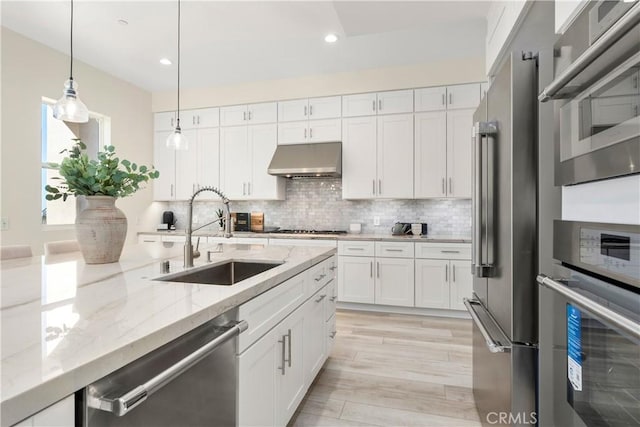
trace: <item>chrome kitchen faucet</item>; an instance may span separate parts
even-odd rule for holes
[[[192,233],[215,222],[219,221],[220,217],[210,222],[193,229],[192,220],[193,222],[193,202],[197,195],[205,191],[211,191],[218,195],[222,200],[225,206],[225,211],[224,238],[231,238],[231,217],[229,204],[229,200],[221,191],[214,187],[202,187],[193,194],[189,201],[188,212],[185,246],[184,247],[184,267],[194,267],[193,261],[194,257],[192,241]]]

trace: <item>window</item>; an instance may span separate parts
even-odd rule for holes
[[[90,120],[86,123],[71,123],[58,120],[53,117],[53,106],[55,101],[43,98],[41,109],[41,124],[42,128],[41,141],[42,154],[41,181],[41,212],[42,224],[49,225],[63,225],[74,224],[77,210],[75,197],[64,202],[61,200],[49,201],[45,199],[47,192],[43,189],[47,185],[59,185],[59,181],[52,178],[59,176],[56,169],[50,167],[49,162],[60,163],[66,154],[59,153],[65,149],[71,147],[75,138],[80,138],[86,144],[89,156],[95,158],[99,147],[109,144],[108,140],[109,132],[109,118],[95,113],[90,113]]]

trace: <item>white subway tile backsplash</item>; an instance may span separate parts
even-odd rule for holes
[[[471,200],[445,199],[413,200],[342,200],[341,179],[331,179],[309,179],[287,180],[286,201],[231,201],[231,209],[235,212],[263,211],[265,215],[265,225],[284,228],[325,229],[339,229],[348,230],[350,223],[362,223],[362,233],[388,234],[395,221],[410,222],[425,222],[429,224],[429,235],[471,235]],[[194,215],[203,223],[213,218],[216,209],[221,207],[221,202],[201,201],[196,200],[194,207]],[[166,202],[166,210],[173,210],[178,220],[177,228],[185,228],[187,213],[187,202]],[[374,216],[380,217],[380,226],[374,226]]]

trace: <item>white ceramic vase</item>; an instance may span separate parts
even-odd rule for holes
[[[127,219],[123,212],[115,206],[116,198],[108,196],[86,196],[86,208],[79,213],[76,218],[76,236],[86,264],[101,264],[117,262],[120,257],[126,237],[127,227]]]

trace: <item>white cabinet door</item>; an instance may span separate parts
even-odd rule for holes
[[[336,317],[334,314],[326,323],[325,330],[326,334],[325,339],[326,337],[326,351],[327,357],[330,356],[334,346],[337,333],[336,324]]]
[[[448,279],[449,260],[415,259],[415,306],[417,307],[449,309],[450,301]]]
[[[448,177],[447,188],[448,197],[463,198],[471,198],[471,194],[472,176],[471,172],[472,168],[471,153],[472,149],[473,117],[474,109],[460,110],[447,112],[447,173]]]
[[[277,102],[268,102],[264,103],[251,104],[247,106],[247,120],[248,124],[258,124],[275,123],[277,120]]]
[[[247,184],[251,170],[247,140],[247,126],[230,127],[221,128],[220,144],[221,186],[224,190],[225,195],[233,200],[241,200],[247,198]]]
[[[343,199],[361,199],[374,198],[377,193],[376,154],[376,140],[377,136],[375,115],[365,117],[343,119],[342,148],[343,176],[342,175]]]
[[[276,388],[276,421],[275,425],[282,426],[286,425],[302,400],[306,391],[304,369],[304,347],[307,343],[304,339],[304,312],[301,306],[292,313],[277,327],[278,333],[278,340],[281,345],[280,350],[284,352],[276,363],[278,367],[284,367],[279,372]]]
[[[220,126],[235,126],[245,124],[247,123],[247,105],[238,105],[234,106],[224,107],[220,108]]]
[[[70,395],[39,412],[32,417],[34,427],[52,427],[61,426],[59,427],[73,426],[75,422],[75,399],[74,395]]]
[[[375,93],[364,93],[366,94],[346,95],[342,97],[342,117],[353,117],[360,116],[375,115],[377,111],[377,97]]]
[[[246,196],[250,199],[258,200],[273,199],[284,199],[284,178],[273,176],[267,173],[268,166],[272,158],[277,145],[277,124],[266,124],[264,125],[254,125],[248,126],[248,137],[249,157],[243,161],[250,162],[250,173],[246,179],[247,184],[246,191]]]
[[[182,130],[195,129],[199,126],[197,125],[198,115],[198,110],[183,110],[180,114],[180,124]]]
[[[382,258],[376,257],[375,304],[414,307],[414,259],[392,258]]]
[[[305,313],[304,326],[304,364],[305,384],[309,387],[326,359],[325,346],[325,305],[328,301],[327,288],[326,286],[304,303],[303,309]]]
[[[267,426],[276,425],[276,382],[281,374],[282,361],[282,345],[277,341],[281,338],[277,329],[273,329],[238,357],[238,426]]]
[[[162,112],[154,114],[154,131],[172,131],[174,128],[176,123],[175,122],[176,113],[172,111],[170,112]]]
[[[447,86],[447,110],[456,109],[475,109],[479,105],[480,99],[480,83],[473,83],[471,84],[467,84],[451,86]]]
[[[308,121],[296,121],[292,122],[278,123],[278,144],[298,144],[302,143],[307,142],[308,126]]]
[[[485,82],[481,83],[480,91],[481,93],[481,101],[486,95],[488,90],[489,90],[490,85],[488,82]]]
[[[300,99],[298,100],[282,101],[278,102],[278,121],[281,122],[300,121],[308,119],[308,99]]]
[[[415,99],[414,103],[415,107],[415,112],[437,111],[446,109],[446,86],[441,86],[439,87],[435,87],[416,89],[415,92]]]
[[[471,298],[472,295],[473,283],[471,271],[471,261],[452,261],[450,263],[451,270],[450,285],[450,308],[458,310],[467,310],[463,302],[463,298]]]
[[[344,302],[374,303],[374,257],[360,257],[338,256],[338,300]]]
[[[313,120],[309,121],[308,137],[307,142],[325,142],[340,141],[342,133],[342,121],[339,119],[328,119],[326,120]]]
[[[214,108],[206,108],[195,110],[197,115],[196,122],[198,128],[207,128],[218,127],[219,123],[220,109],[216,107]]]
[[[415,152],[414,156],[415,166],[415,198],[446,197],[447,148],[447,115],[446,111],[431,112],[415,114]]]
[[[167,148],[166,143],[166,138],[170,135],[171,131],[154,132],[154,167],[159,173],[159,177],[153,181],[154,200],[162,201],[163,200],[173,200],[175,197],[175,170],[176,166],[175,159],[175,150]]]
[[[198,130],[198,136],[197,181],[197,189],[206,186],[220,188],[220,143],[219,128],[205,128]],[[218,196],[210,192],[204,192],[199,197],[206,199],[219,200]]]
[[[377,198],[392,198],[411,199],[414,195],[413,189],[414,175],[413,171],[414,163],[413,159],[414,143],[413,114],[404,114],[400,115],[377,116]]]
[[[323,119],[340,118],[342,113],[342,102],[340,96],[333,96],[331,97],[326,97],[310,98],[308,101],[308,119]]]
[[[197,129],[190,129],[188,130],[183,130],[183,135],[187,138],[189,146],[187,150],[176,150],[175,155],[176,172],[175,175],[175,198],[178,200],[188,200],[196,190],[197,180],[197,175],[196,166],[198,162],[198,152],[199,148],[198,133]]]
[[[405,90],[381,92],[377,94],[377,108],[378,114],[385,114],[408,113],[413,112],[414,105],[413,90],[409,89],[410,90]]]

